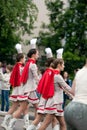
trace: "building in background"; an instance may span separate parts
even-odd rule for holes
[[[47,25],[49,22],[48,11],[45,4],[45,0],[33,0],[36,5],[38,9],[38,16],[36,21],[35,22],[35,27],[36,27],[33,31],[32,30],[33,34],[29,36],[28,34],[27,36],[27,34],[22,37],[23,41],[23,46],[22,44],[23,48],[23,52],[27,53],[29,49],[29,45],[24,45],[25,42],[26,44],[26,40],[29,41],[33,38],[36,37],[38,37],[39,33],[40,29],[41,31],[41,26],[42,22],[46,23]],[[64,3],[64,8],[65,8],[70,5],[68,5],[68,0],[62,0]],[[42,50],[40,47],[39,50]],[[43,51],[40,53],[43,54]]]
[[[36,5],[38,9],[38,14],[37,21],[35,21],[35,27],[36,27],[33,31],[32,30],[33,34],[29,36],[28,34],[27,36],[27,34],[22,37],[23,41],[23,45],[22,44],[23,48],[23,52],[27,53],[27,52],[29,49],[29,45],[24,45],[25,42],[26,44],[26,41],[30,41],[32,38],[37,37],[38,37],[39,31],[41,30],[41,26],[42,22],[47,23],[49,23],[49,19],[47,13],[48,15],[48,12],[46,8],[46,6],[44,0],[33,0]],[[40,49],[41,51],[41,48]],[[42,53],[43,53],[43,52],[42,51]]]

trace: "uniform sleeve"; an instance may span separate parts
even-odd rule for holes
[[[73,95],[71,87],[66,83],[61,75],[57,75],[56,78],[56,80],[59,85],[68,96],[72,99],[73,99]]]
[[[36,64],[32,64],[31,69],[33,75],[36,81],[37,84],[39,81],[39,76],[38,75],[37,68]]]
[[[61,87],[67,90],[71,90],[71,87],[66,83],[61,75],[57,75],[56,78],[57,83],[61,86],[59,87]]]

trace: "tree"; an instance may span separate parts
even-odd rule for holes
[[[21,41],[21,36],[25,34],[26,33],[30,35],[31,34],[34,27],[34,21],[36,20],[37,16],[38,10],[35,4],[30,0],[1,0],[0,3],[0,55],[13,55],[14,51],[14,48],[15,44]]]
[[[85,0],[71,0],[69,4],[70,4],[70,6],[66,11],[64,15],[62,20],[64,21],[62,25],[64,30],[67,30],[64,33],[64,37],[66,42],[65,49],[66,50],[67,50],[73,53],[77,56],[82,57],[86,55],[87,56],[87,32],[86,34],[87,30],[87,21],[86,23],[87,19],[87,1]]]
[[[59,44],[62,45],[62,41],[66,42],[65,43],[64,48],[64,58],[67,64],[67,61],[71,62],[69,63],[66,69],[70,69],[70,70],[78,65],[80,67],[82,65],[81,63],[83,59],[87,56],[87,0],[68,0],[69,4],[68,2],[69,5],[65,10],[63,5],[64,5],[63,1],[59,0],[45,0],[47,8],[49,12],[49,14],[50,24],[48,25],[47,26],[43,24],[49,31],[48,30],[49,37],[48,41],[50,46],[50,40],[51,38],[54,42],[55,41],[51,47],[54,50],[56,50],[56,46],[57,48]],[[44,39],[44,35],[40,35],[42,36],[42,39]],[[45,38],[46,40],[46,35],[47,33],[46,31]],[[72,65],[71,63],[72,60]],[[42,32],[41,34],[43,34]]]

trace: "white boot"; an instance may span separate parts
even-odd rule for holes
[[[13,130],[15,123],[17,119],[15,118],[14,118],[10,120],[7,130]]]
[[[36,130],[36,126],[33,124],[31,124],[31,126],[30,124],[26,130]]]
[[[12,116],[12,115],[9,114],[5,116],[3,121],[1,125],[2,128],[7,129],[8,125],[9,122]]]
[[[29,124],[29,114],[26,114],[24,117],[24,124],[23,128],[26,129],[28,128]]]
[[[60,126],[59,128],[59,124],[58,124],[54,126],[52,130],[59,130]]]
[[[36,128],[36,130],[38,130],[40,127],[42,122],[39,122],[39,123]]]

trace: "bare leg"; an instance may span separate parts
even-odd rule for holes
[[[38,104],[33,104],[33,105],[35,109],[35,119],[37,115],[37,112]]]
[[[43,116],[43,114],[37,114],[35,120],[31,123],[34,124],[36,127],[38,124],[41,120]]]
[[[16,109],[18,108],[19,102],[17,100],[16,102],[12,102],[12,105],[9,110],[7,114],[13,114]]]
[[[60,126],[60,130],[68,130],[66,128],[66,124],[63,116],[58,116],[57,118],[59,122]]]
[[[9,110],[5,116],[3,121],[1,125],[4,129],[7,129],[8,125],[9,122],[12,117],[12,115],[17,108],[18,108],[19,102],[15,101],[17,102],[12,102],[12,105]]]
[[[38,130],[46,130],[46,129],[51,122],[52,122],[54,115],[51,114],[47,114],[44,121],[43,122],[41,126]]]
[[[20,105],[17,110],[13,113],[13,117],[10,121],[8,126],[8,130],[13,130],[13,128],[18,117],[19,118],[20,117],[22,113],[26,110],[28,105],[27,101],[22,101],[21,100]]]
[[[41,126],[38,126],[41,121],[43,117],[43,114],[37,113],[35,119],[32,123],[32,124],[28,126],[27,130],[37,129],[35,128],[39,127]],[[37,105],[33,105],[35,106],[36,109],[37,107]]]
[[[24,109],[26,110],[22,113],[25,115],[28,114],[29,110],[29,105],[27,105],[27,109]]]
[[[20,103],[20,107],[17,109],[18,110],[13,113],[13,118],[18,118],[22,115],[20,114],[25,112],[24,111],[27,109],[28,105],[27,101],[21,101]]]
[[[54,117],[52,121],[52,127],[53,129],[55,125],[59,124],[59,123],[56,117]]]

